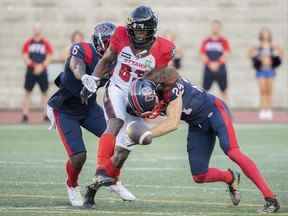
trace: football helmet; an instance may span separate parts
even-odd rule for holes
[[[157,17],[154,13],[150,7],[144,6],[137,6],[139,7],[135,8],[127,20],[127,26],[129,37],[130,37],[135,48],[138,49],[147,48],[151,46],[151,45],[154,41],[154,37],[157,31],[158,21]]]
[[[95,26],[92,35],[92,43],[98,53],[102,56],[108,47],[110,42],[110,39],[115,30],[116,26],[113,23],[109,22],[104,22]]]
[[[156,93],[157,88],[154,82],[151,81],[146,79],[137,79],[133,81],[132,81],[130,93],[129,91],[128,96],[128,112],[135,115],[143,118],[147,118],[151,119],[155,118],[160,115],[161,107],[161,103],[159,103],[157,92]]]

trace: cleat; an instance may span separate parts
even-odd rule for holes
[[[111,186],[108,187],[109,191],[114,193],[118,195],[123,201],[135,201],[136,199],[136,197],[125,187],[124,186],[120,181],[117,181],[116,184],[111,185]]]
[[[230,171],[233,177],[233,180],[231,184],[228,184],[228,191],[230,195],[231,200],[234,206],[237,206],[240,202],[241,198],[240,193],[238,189],[240,182],[240,173],[236,171],[232,171],[231,169],[228,169],[229,173]]]
[[[92,208],[95,206],[95,202],[94,199],[96,194],[100,187],[105,186],[110,186],[114,184],[115,184],[116,180],[114,178],[107,176],[105,172],[101,172],[101,174],[96,174],[95,178],[93,179],[93,183],[87,186],[86,191],[84,197],[84,202],[83,207],[86,208]]]
[[[72,187],[68,187],[70,186],[66,185],[68,196],[69,201],[72,206],[77,207],[82,207],[83,205],[83,198],[80,192],[80,186]]]
[[[277,212],[280,208],[280,205],[277,199],[275,198],[265,198],[265,204],[263,208],[258,210],[257,212],[259,213],[263,213],[265,214],[269,213],[273,213]]]

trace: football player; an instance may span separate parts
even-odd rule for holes
[[[263,213],[270,213],[278,211],[280,207],[278,201],[254,162],[245,154],[240,150],[230,114],[229,109],[223,101],[192,84],[188,81],[180,78],[175,69],[171,67],[165,70],[165,72],[159,73],[150,78],[161,86],[154,89],[156,90],[159,100],[154,99],[154,108],[143,95],[143,88],[146,88],[147,84],[137,84],[137,82],[143,82],[143,80],[137,80],[132,84],[136,88],[132,88],[129,97],[129,110],[133,112],[135,116],[141,117],[141,110],[150,111],[154,110],[160,104],[156,102],[160,100],[163,107],[163,111],[167,118],[159,123],[150,130],[143,130],[141,135],[139,127],[135,127],[137,132],[130,128],[130,137],[134,142],[142,144],[148,133],[150,139],[161,136],[177,129],[181,119],[189,125],[187,149],[191,171],[194,181],[198,183],[222,182],[227,184],[233,205],[238,205],[240,201],[240,194],[237,188],[240,179],[240,175],[230,169],[226,170],[222,170],[218,168],[209,167],[209,162],[215,143],[217,137],[221,148],[225,154],[241,168],[243,172],[255,185],[261,192],[265,201],[265,205],[260,211]],[[149,144],[151,140],[148,141],[143,144]],[[151,84],[147,86],[151,88]]]
[[[115,29],[114,24],[107,22],[96,25],[92,37],[92,43],[82,42],[73,44],[70,50],[70,54],[66,61],[64,71],[56,78],[55,82],[59,89],[49,100],[48,105],[48,115],[52,123],[55,122],[57,131],[62,142],[69,157],[66,164],[66,169],[67,179],[66,183],[69,200],[72,206],[83,206],[83,198],[80,193],[80,187],[78,183],[79,174],[86,160],[86,150],[82,135],[81,127],[86,129],[98,137],[106,130],[106,123],[103,111],[96,101],[96,95],[94,94],[86,101],[81,101],[80,92],[84,83],[90,88],[87,78],[93,71],[96,65],[109,45],[111,36]],[[124,200],[134,200],[135,198],[119,181],[115,184],[110,186],[110,190],[118,194]],[[104,79],[102,83],[106,80]]]
[[[85,206],[88,208],[94,206],[94,196],[99,187],[111,185],[118,178],[120,171],[132,148],[126,140],[126,127],[129,122],[133,121],[136,117],[127,113],[128,94],[132,80],[139,78],[148,73],[158,73],[161,69],[165,68],[173,57],[175,47],[172,42],[159,36],[156,36],[158,21],[156,16],[150,7],[144,6],[139,6],[131,13],[126,26],[118,26],[112,36],[110,44],[103,57],[97,65],[91,77],[91,83],[95,84],[95,90],[99,84],[99,81],[105,74],[109,65],[115,61],[115,66],[104,96],[104,109],[107,120],[107,129],[100,138],[98,151],[96,177],[91,185],[88,186],[85,196]],[[87,92],[90,88],[84,85],[83,91]],[[83,96],[84,100],[90,97],[90,93]]]

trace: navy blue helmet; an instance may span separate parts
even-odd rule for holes
[[[128,112],[129,112],[137,116],[144,118],[148,118],[152,119],[157,117],[160,113],[161,106],[160,105],[156,90],[157,90],[155,83],[149,80],[145,79],[137,79],[132,82],[130,91],[128,95]]]
[[[116,26],[113,23],[109,22],[104,22],[95,26],[94,29],[92,36],[92,42],[94,46],[98,53],[102,56],[108,47],[110,42],[110,39],[115,30]]]
[[[144,6],[138,6],[138,7],[134,9],[130,16],[128,17],[127,24],[128,33],[131,39],[133,44],[136,49],[147,48],[151,46],[154,41],[154,37],[157,31],[158,21],[157,17],[154,13],[150,7]]]

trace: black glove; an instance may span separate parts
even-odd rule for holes
[[[90,92],[87,88],[83,87],[80,93],[80,96],[82,104],[84,104],[88,105],[88,100],[93,94],[93,92]]]

